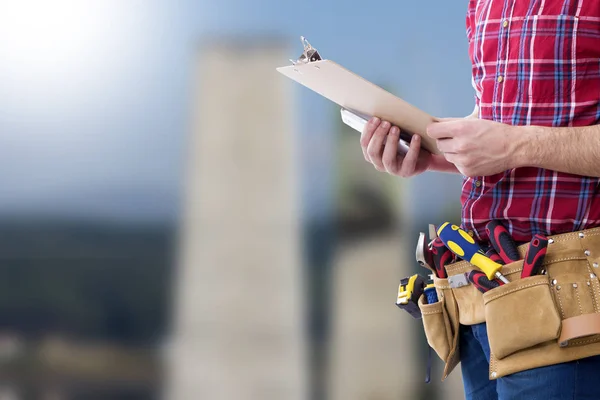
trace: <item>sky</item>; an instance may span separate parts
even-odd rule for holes
[[[233,35],[248,37],[269,35],[280,36],[289,42],[293,59],[301,50],[299,35],[305,35],[322,55],[401,95],[405,99],[436,116],[462,116],[471,112],[473,99],[464,23],[467,3],[438,0],[427,2],[384,1],[355,5],[337,0],[296,2],[235,0],[215,1],[168,0],[93,1],[89,0],[20,1],[0,0],[0,214],[37,213],[124,219],[176,219],[182,194],[182,175],[190,115],[192,69],[198,43],[206,36]],[[305,204],[308,215],[317,215],[327,202],[331,175],[321,173],[331,167],[332,125],[330,103],[307,90],[297,89],[299,119],[315,121],[310,130],[300,126],[297,133],[302,165]],[[421,194],[437,185],[447,185],[455,191],[457,181],[426,175],[410,183]]]

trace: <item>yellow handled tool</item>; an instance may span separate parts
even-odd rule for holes
[[[503,266],[495,262],[485,255],[483,251],[480,247],[470,235],[456,225],[452,225],[447,221],[438,228],[438,236],[449,249],[458,256],[476,266],[484,272],[489,280],[496,278],[505,283],[510,283],[499,271]]]

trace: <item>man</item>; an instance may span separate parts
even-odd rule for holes
[[[454,172],[464,175],[462,194],[462,225],[482,243],[488,240],[484,227],[489,220],[501,220],[517,242],[527,242],[536,233],[550,235],[600,227],[600,0],[470,0],[467,16],[467,33],[472,64],[476,106],[470,118],[445,119],[428,127],[427,134],[436,140],[442,155],[433,155],[420,149],[420,137],[414,136],[405,155],[397,154],[400,130],[386,122],[373,118],[362,133],[360,141],[365,159],[378,170],[406,178],[428,171]],[[520,372],[494,380],[488,379],[490,353],[485,324],[460,327],[460,355],[465,391],[468,399],[600,399],[600,386],[597,382],[600,369],[600,357],[596,356]]]

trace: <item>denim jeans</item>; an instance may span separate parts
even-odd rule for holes
[[[533,400],[564,400],[568,399],[579,400],[600,400],[600,356],[596,356],[561,364],[538,368],[524,371],[493,380],[489,380],[489,366],[490,350],[485,323],[471,326],[460,326],[460,347],[461,367],[466,400],[516,400],[520,399]]]

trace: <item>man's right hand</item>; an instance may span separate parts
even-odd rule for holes
[[[387,121],[382,121],[378,118],[373,118],[366,124],[361,136],[360,142],[365,160],[373,165],[379,171],[406,178],[421,174],[431,168],[434,162],[434,158],[431,153],[421,148],[421,138],[417,135],[413,135],[410,142],[408,151],[404,154],[403,152],[398,152],[400,136],[400,128],[393,126]]]

